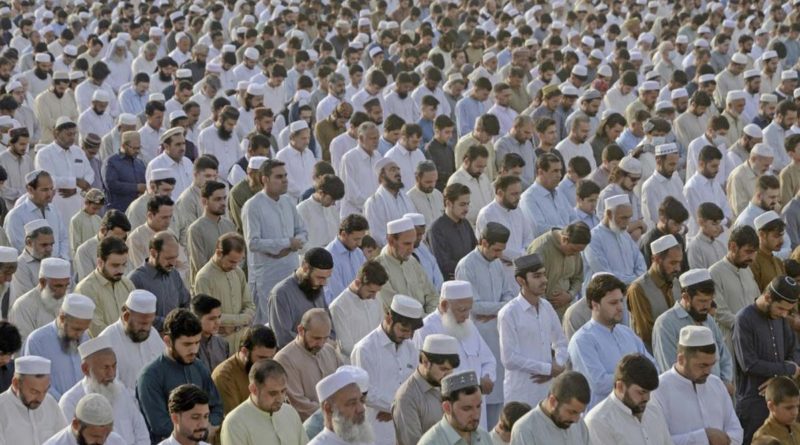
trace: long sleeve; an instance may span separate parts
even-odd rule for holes
[[[420,407],[418,407],[414,398],[410,397],[396,397],[392,411],[398,445],[414,445],[418,443],[424,432],[422,429],[422,424],[420,416]]]
[[[357,154],[353,153],[343,158],[341,162],[340,175],[344,181],[347,192],[344,199],[355,209],[363,209],[365,205],[366,201],[374,190],[371,190],[367,187],[363,187],[360,183],[363,176],[364,172],[359,172],[354,161],[357,159],[350,159]],[[357,146],[354,150],[361,150]]]
[[[125,168],[116,162],[109,158],[103,166],[103,176],[105,179],[106,184],[109,190],[113,190],[115,193],[122,194],[138,194],[138,183],[125,181],[120,174],[119,168]]]
[[[722,333],[716,325],[716,323],[712,323],[712,330],[719,350],[718,352],[720,373],[720,377],[724,382],[731,383],[734,381],[734,376],[733,357],[731,356],[731,352],[725,342]]]
[[[266,232],[261,227],[267,222],[263,215],[262,209],[255,206],[258,201],[251,199],[245,205],[242,212],[243,226],[244,232],[248,247],[251,251],[271,255],[278,255],[284,249],[289,247],[291,242],[290,238],[262,238],[262,233]]]
[[[730,277],[726,277],[727,273],[721,269],[724,267],[721,263],[715,266],[717,267],[711,266],[710,271],[714,283],[715,291],[715,295],[724,295],[727,297],[714,299],[717,305],[716,315],[715,313],[714,317],[717,324],[731,331],[734,329],[736,315],[728,305],[727,300],[733,296],[727,296],[723,284]]]
[[[269,326],[273,329],[276,336],[278,345],[282,347],[294,340],[293,332],[296,327],[294,326],[295,320],[292,314],[290,305],[284,303],[285,298],[280,295],[281,290],[275,288],[270,295],[269,320]]]
[[[652,328],[655,321],[652,314],[652,309],[648,298],[640,284],[633,284],[628,287],[627,296],[627,303],[629,307],[631,322],[631,327],[634,331],[645,343],[650,344],[652,339]]]
[[[778,362],[761,359],[757,351],[757,334],[756,329],[753,325],[751,317],[747,316],[747,312],[740,312],[733,329],[733,342],[735,350],[735,356],[740,367],[745,374],[769,378],[780,375],[785,375],[790,376],[794,374],[796,364],[783,360],[787,357],[780,357],[782,360]]]
[[[520,342],[516,335],[516,330],[512,320],[514,314],[508,311],[499,317],[498,324],[500,343],[501,362],[505,369],[515,371],[521,371],[529,373],[532,375],[551,375],[552,363],[539,361],[527,358],[519,351],[523,346],[523,342]]]
[[[147,374],[142,374],[138,380],[136,388],[136,396],[143,415],[147,424],[153,443],[157,443],[170,435],[172,431],[173,427],[167,407],[167,401],[163,396],[163,389],[160,383],[162,379],[157,375],[153,375],[155,368],[150,367]]]
[[[285,360],[281,362],[287,372],[287,384],[286,389],[287,395],[291,401],[291,404],[302,418],[307,418],[313,414],[319,407],[319,403],[308,398],[302,391],[302,386],[303,370],[294,367],[290,360]]]
[[[131,406],[129,409],[129,414],[133,419],[133,431],[135,438],[135,445],[151,445],[148,427],[143,415],[135,404],[132,399],[128,399],[132,401]]]
[[[609,373],[603,365],[600,357],[604,352],[599,344],[590,344],[591,339],[587,336],[573,337],[569,348],[572,365],[574,370],[582,373],[587,379],[591,388],[592,394],[608,394],[612,391],[614,384],[613,371]],[[600,402],[595,399],[595,403]]]
[[[202,376],[203,384],[204,388],[208,395],[209,399],[210,416],[209,417],[210,424],[217,427],[221,426],[223,420],[224,414],[222,402],[220,395],[212,379],[211,378],[210,371],[203,366],[205,372]]]
[[[351,354],[351,361],[352,365],[357,366],[366,371],[371,376],[381,376],[381,371],[376,362],[380,359],[380,355],[373,351],[367,350],[366,346],[374,346],[369,342],[365,342],[360,345],[358,343]],[[370,388],[367,394],[366,401],[366,405],[380,412],[392,413],[393,392],[388,394],[390,399],[383,397],[387,391],[382,391],[377,387],[381,380],[378,378],[370,379]]]

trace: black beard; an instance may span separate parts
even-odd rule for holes
[[[159,76],[158,74],[159,79],[163,82],[170,82],[172,81],[172,77],[168,75],[166,75],[162,72],[159,72]]]
[[[10,74],[8,75],[0,75],[0,80],[5,81],[3,82],[8,82],[10,79],[11,75]]]
[[[398,97],[402,98],[400,99],[405,99],[408,95],[408,93],[406,92],[403,93],[397,92]]]
[[[149,331],[143,332],[132,332],[127,329],[126,328],[125,332],[128,338],[134,343],[141,343],[148,339],[150,333]]]
[[[692,307],[689,307],[686,311],[692,319],[696,322],[704,322],[707,320],[708,314],[706,313],[701,313],[696,310]]]
[[[228,131],[221,127],[217,127],[217,131],[218,135],[221,140],[225,141],[229,140],[232,136],[233,131]]]
[[[49,72],[41,70],[37,67],[38,68],[34,68],[33,72],[36,77],[41,80],[46,80],[48,77]]]
[[[59,99],[63,97],[64,93],[59,93],[58,91],[54,90],[52,90],[53,94]]]
[[[298,286],[305,296],[309,301],[314,302],[321,295],[322,291],[322,287],[316,288],[318,289],[313,289],[310,277],[304,277],[298,281]]]
[[[402,180],[396,181],[392,181],[386,178],[386,182],[385,186],[388,190],[393,191],[397,191],[401,190],[404,186]]]

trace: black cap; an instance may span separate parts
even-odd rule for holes
[[[776,277],[772,280],[768,287],[771,297],[792,303],[796,303],[800,294],[800,285],[792,278],[784,275]]]
[[[326,270],[333,269],[333,264],[334,266],[332,255],[325,249],[320,247],[316,247],[309,250],[304,254],[303,261],[313,268]]]
[[[537,253],[533,253],[527,255],[521,256],[514,260],[515,274],[516,275],[524,274],[528,272],[536,271],[545,266],[541,258]]]

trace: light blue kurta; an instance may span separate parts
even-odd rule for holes
[[[23,356],[40,356],[51,360],[51,384],[49,392],[58,402],[62,395],[74,386],[78,382],[84,378],[81,369],[81,360],[77,350],[70,353],[64,351],[61,347],[61,341],[58,336],[58,329],[54,321],[34,331],[28,336],[24,348]],[[84,332],[80,341],[82,343],[89,340],[88,334]]]
[[[604,224],[600,224],[591,230],[591,241],[584,252],[585,258],[589,266],[588,276],[601,272],[610,272],[626,284],[630,284],[635,279],[645,273],[647,269],[643,256],[636,243],[626,231],[617,234]]]
[[[24,225],[37,219],[45,219],[53,230],[55,243],[53,249],[52,256],[68,260],[71,258],[69,241],[68,226],[68,221],[64,220],[55,206],[48,204],[43,210],[37,207],[33,202],[28,199],[28,196],[24,196],[18,201],[16,207],[10,210],[6,217],[4,227],[8,238],[12,246],[21,252],[25,246],[25,240]]]
[[[641,339],[627,326],[619,324],[610,329],[592,319],[577,331],[571,339],[568,346],[568,350],[573,370],[580,372],[588,379],[592,393],[590,405],[586,407],[588,411],[611,393],[614,383],[614,375],[617,364],[623,356],[633,353],[639,353],[653,360],[652,356],[647,351]]]
[[[356,277],[358,271],[361,266],[367,259],[360,248],[356,248],[351,251],[347,249],[338,237],[326,245],[326,250],[333,256],[334,267],[332,273],[325,288],[325,294],[326,302],[329,304],[344,291]]]
[[[425,242],[424,241],[415,249],[414,254],[431,282],[436,290],[437,293],[439,293],[444,280],[443,275],[439,267],[436,259]]]
[[[267,322],[269,310],[268,298],[273,287],[279,282],[291,274],[299,266],[299,258],[297,252],[290,252],[285,256],[278,258],[282,250],[289,248],[293,236],[307,242],[307,231],[297,211],[292,198],[284,194],[277,201],[267,196],[265,192],[261,191],[248,200],[243,207],[242,212],[243,230],[248,249],[247,258],[249,273],[248,281],[252,289],[257,309],[254,324],[263,324]]]
[[[556,189],[551,192],[545,188],[536,180],[521,196],[519,206],[528,220],[535,222],[534,233],[534,238],[538,237],[554,228],[564,228],[574,219],[573,210],[574,204],[571,205],[563,193]]]
[[[459,138],[473,131],[477,118],[485,114],[487,110],[483,103],[469,96],[467,96],[456,103],[456,112],[457,136]]]

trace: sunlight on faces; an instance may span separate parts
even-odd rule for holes
[[[194,336],[182,336],[174,340],[167,336],[164,337],[170,356],[176,361],[181,364],[186,365],[192,364],[197,357],[200,345],[202,335],[200,333]]]
[[[377,128],[368,128],[361,136],[360,134],[358,138],[360,146],[366,150],[371,153],[378,148],[380,138],[380,134]]]
[[[105,261],[98,257],[97,260],[97,264],[104,278],[112,282],[119,282],[123,277],[128,259],[128,253],[121,254],[111,253]]]
[[[729,242],[729,252],[733,254],[733,259],[730,261],[738,268],[744,268],[749,266],[754,261],[757,254],[757,248],[750,245],[739,247],[733,242]]]
[[[456,300],[441,300],[440,305],[442,313],[441,317],[442,325],[446,334],[450,335],[458,339],[464,339],[472,332],[473,324],[470,318],[470,313],[473,306],[473,298]]]
[[[604,295],[599,303],[595,302],[591,302],[593,317],[602,324],[609,326],[613,326],[622,322],[623,316],[623,295],[622,291],[618,289],[614,289]]]
[[[764,174],[768,170],[769,166],[773,163],[774,158],[773,157],[754,155],[750,157],[752,161],[752,166],[758,175]]]
[[[785,397],[778,405],[772,401],[767,401],[767,405],[771,416],[781,425],[789,426],[795,423],[799,412],[800,412],[800,397],[797,396],[793,397]]]
[[[155,313],[147,314],[136,312],[126,309],[123,313],[121,317],[126,335],[135,343],[140,343],[148,339],[156,317]]]
[[[272,168],[270,176],[262,176],[261,179],[264,185],[266,193],[270,195],[283,195],[288,189],[288,177],[284,166],[280,166]]]
[[[173,239],[169,239],[164,243],[160,252],[158,252],[154,249],[150,249],[151,258],[155,258],[155,268],[161,271],[168,273],[175,269],[179,255],[179,244]]]
[[[653,262],[657,265],[662,278],[668,281],[672,281],[680,275],[682,266],[683,254],[682,249],[679,245],[668,249],[664,256],[658,255],[653,255]]]
[[[623,396],[621,400],[625,406],[626,406],[631,410],[634,415],[644,413],[646,406],[650,399],[650,395],[651,391],[645,389],[636,384],[626,385],[622,381],[617,381],[615,384],[617,390],[621,390],[623,392]]]
[[[441,387],[441,380],[445,377],[451,374],[454,370],[453,366],[448,362],[441,364],[435,364],[429,361],[426,356],[422,353],[421,364],[421,370],[420,372],[427,382],[433,386],[437,387]]]
[[[707,318],[712,306],[714,299],[714,294],[705,294],[701,292],[696,293],[694,297],[690,297],[687,292],[682,292],[683,305],[693,320],[697,322],[704,322]]]
[[[80,340],[83,334],[89,327],[92,321],[90,320],[79,319],[66,314],[62,311],[59,315],[59,337],[66,340],[77,342]]]
[[[202,328],[202,333],[208,336],[215,335],[219,332],[221,321],[222,312],[220,307],[218,307],[213,309],[207,314],[201,317],[200,320]]]
[[[208,168],[194,174],[195,182],[198,187],[203,187],[207,182],[212,181],[218,181],[218,171],[212,168]]]
[[[226,189],[222,188],[222,189],[217,190],[208,198],[201,198],[202,203],[208,210],[211,215],[218,216],[224,216],[227,203],[227,196]]]
[[[506,247],[507,243],[497,243],[491,244],[485,239],[481,239],[479,247],[481,253],[487,261],[493,261],[501,257]]]
[[[290,137],[290,142],[293,147],[301,149],[305,149],[309,145],[310,141],[310,129],[304,129],[294,133]]]
[[[395,257],[401,261],[405,261],[409,259],[413,253],[415,240],[417,235],[415,230],[411,230],[393,235],[387,235],[388,244]]]
[[[197,442],[205,440],[208,433],[209,425],[209,416],[210,414],[209,405],[205,404],[196,404],[191,410],[179,413],[171,413],[170,416],[175,429],[176,434],[186,440]]]
[[[519,276],[515,277],[517,284],[530,294],[537,296],[545,295],[548,281],[545,268],[543,267],[535,271],[527,272],[523,278]]]
[[[333,430],[345,443],[373,443],[373,433],[370,422],[366,421],[366,411],[365,398],[356,384],[352,383],[342,388],[322,403],[322,410],[331,417]]]
[[[339,239],[346,248],[347,250],[352,251],[361,246],[363,239],[367,233],[366,231],[355,231],[351,233],[347,233],[343,231],[339,231]]]
[[[31,410],[37,409],[45,399],[48,393],[50,386],[50,375],[39,376],[15,374],[12,380],[12,389],[16,392],[19,399],[24,406]]]
[[[302,266],[302,278],[307,281],[312,290],[318,290],[326,285],[332,274],[333,269],[326,269],[314,268],[304,262]]]
[[[784,242],[784,230],[773,230],[768,232],[759,231],[760,247],[765,250],[771,252],[777,252],[781,250],[783,246]]]
[[[243,260],[244,256],[244,252],[231,251],[226,255],[222,255],[222,249],[216,249],[216,255],[219,259],[218,265],[223,272],[229,272],[235,269],[240,265]]]
[[[520,182],[518,182],[508,186],[505,191],[499,189],[497,193],[498,197],[500,197],[502,206],[507,209],[515,209],[519,206],[520,199],[522,192],[522,186]]]
[[[302,340],[304,348],[309,352],[313,354],[319,353],[331,336],[331,325],[330,321],[322,321],[316,320],[311,322],[307,330],[301,323],[298,327],[298,335]]]
[[[694,384],[702,384],[706,382],[713,368],[717,361],[717,353],[705,353],[698,350],[693,353],[688,355],[682,352],[678,353],[676,366],[681,375]]]
[[[435,170],[424,173],[417,178],[417,188],[423,193],[429,193],[433,192],[436,183],[438,179],[438,172]]]
[[[263,384],[250,383],[248,387],[251,395],[251,399],[259,409],[268,413],[274,413],[280,410],[286,398],[287,392],[287,384],[285,375],[276,375],[266,379]]]
[[[116,399],[118,392],[118,388],[115,384],[117,361],[113,351],[95,353],[82,363],[81,368],[84,374],[88,377],[87,386],[88,393],[94,393],[103,395],[113,405]]]
[[[465,160],[466,164],[466,169],[467,173],[476,178],[481,176],[485,170],[488,164],[488,157],[479,157],[472,161]]]
[[[443,401],[442,406],[445,414],[451,426],[458,432],[468,433],[476,431],[479,425],[481,412],[482,398],[481,392],[479,390],[471,394],[461,394],[457,401],[452,402],[448,401]]]
[[[698,218],[697,221],[700,228],[702,232],[711,238],[717,238],[722,233],[724,229],[720,220],[710,220],[702,218]]]
[[[26,186],[30,201],[40,207],[50,203],[52,201],[55,192],[52,177],[43,175],[39,175],[36,187]]]
[[[167,197],[171,195],[175,187],[175,185],[163,181],[155,187],[154,196],[163,196]]]
[[[780,211],[780,189],[769,189],[761,191],[756,191],[756,198],[759,202],[759,207],[764,210],[767,211],[771,210]]]
[[[392,316],[390,312],[385,315],[384,328],[386,334],[394,343],[400,345],[403,341],[412,339],[414,333],[414,329],[406,324],[392,321]]]
[[[51,257],[55,242],[53,233],[49,234],[40,233],[36,238],[26,237],[25,241],[30,253],[35,259],[39,260]]]
[[[563,169],[561,162],[554,162],[549,165],[549,170],[545,171],[545,170],[537,167],[537,181],[545,188],[549,190],[554,190],[561,180]]]

